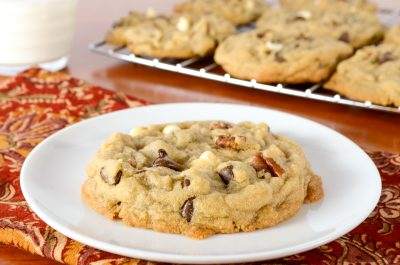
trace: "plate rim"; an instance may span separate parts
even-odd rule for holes
[[[230,263],[249,262],[274,259],[299,253],[312,249],[332,241],[338,238],[352,230],[364,221],[374,209],[378,202],[382,191],[382,185],[379,172],[372,160],[360,147],[349,138],[327,126],[304,117],[289,113],[264,107],[244,104],[204,102],[195,102],[191,103],[169,103],[146,105],[119,110],[86,119],[70,125],[58,131],[46,138],[31,150],[23,164],[20,173],[20,185],[22,193],[28,205],[38,217],[51,227],[67,237],[100,250],[128,257],[161,262],[202,264],[219,263],[223,264]],[[287,247],[270,251],[261,251],[243,254],[197,255],[174,254],[129,248],[96,239],[88,235],[82,234],[55,220],[44,210],[29,191],[26,178],[27,165],[37,151],[50,140],[70,129],[79,126],[83,123],[106,116],[112,116],[122,112],[128,112],[143,108],[173,107],[177,105],[197,106],[206,105],[240,107],[252,108],[272,112],[279,115],[289,116],[293,118],[300,119],[311,124],[321,126],[355,147],[371,165],[374,170],[375,180],[375,197],[371,199],[371,203],[367,211],[363,215],[355,216],[358,218],[352,218],[353,222],[346,224],[341,230],[336,229],[323,237],[297,245],[294,247]]]

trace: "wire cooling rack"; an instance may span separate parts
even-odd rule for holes
[[[400,114],[400,107],[390,107],[373,104],[369,101],[362,102],[348,99],[331,91],[323,89],[320,84],[295,86],[287,87],[281,84],[271,85],[259,83],[255,80],[243,80],[232,77],[226,73],[210,58],[194,58],[186,60],[158,59],[138,56],[133,54],[124,47],[111,46],[102,41],[88,45],[89,49],[94,52],[121,60],[146,66],[182,74],[237,85],[250,88],[305,98],[351,106],[368,109],[390,112]]]

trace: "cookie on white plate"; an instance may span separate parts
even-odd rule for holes
[[[195,121],[190,122],[156,125],[134,128],[130,135],[118,133],[106,140],[87,167],[87,178],[82,189],[83,197],[90,207],[110,218],[119,219],[131,226],[147,228],[164,232],[181,234],[200,239],[217,233],[231,233],[261,229],[275,225],[295,215],[304,203],[320,200],[324,195],[320,177],[314,174],[300,146],[285,137],[272,134],[265,123],[258,124],[247,122],[235,124],[222,121]]]

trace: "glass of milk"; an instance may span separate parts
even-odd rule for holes
[[[0,74],[11,75],[31,67],[36,66],[49,70],[54,71],[62,69],[66,66],[72,42],[75,20],[75,13],[77,0],[0,0]]]

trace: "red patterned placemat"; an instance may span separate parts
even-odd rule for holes
[[[42,140],[54,132],[80,120],[116,110],[146,104],[143,101],[122,95],[91,85],[62,73],[51,73],[37,69],[32,69],[1,83],[0,88],[0,242],[18,247],[39,255],[68,264],[143,264],[149,262],[126,258],[94,249],[67,238],[45,224],[28,207],[22,195],[19,184],[19,174],[22,163],[30,150]],[[400,264],[400,155],[378,152],[369,154],[380,170],[383,184],[383,191],[379,204],[366,221],[349,233],[333,242],[310,251],[270,262],[263,262],[263,264]]]

